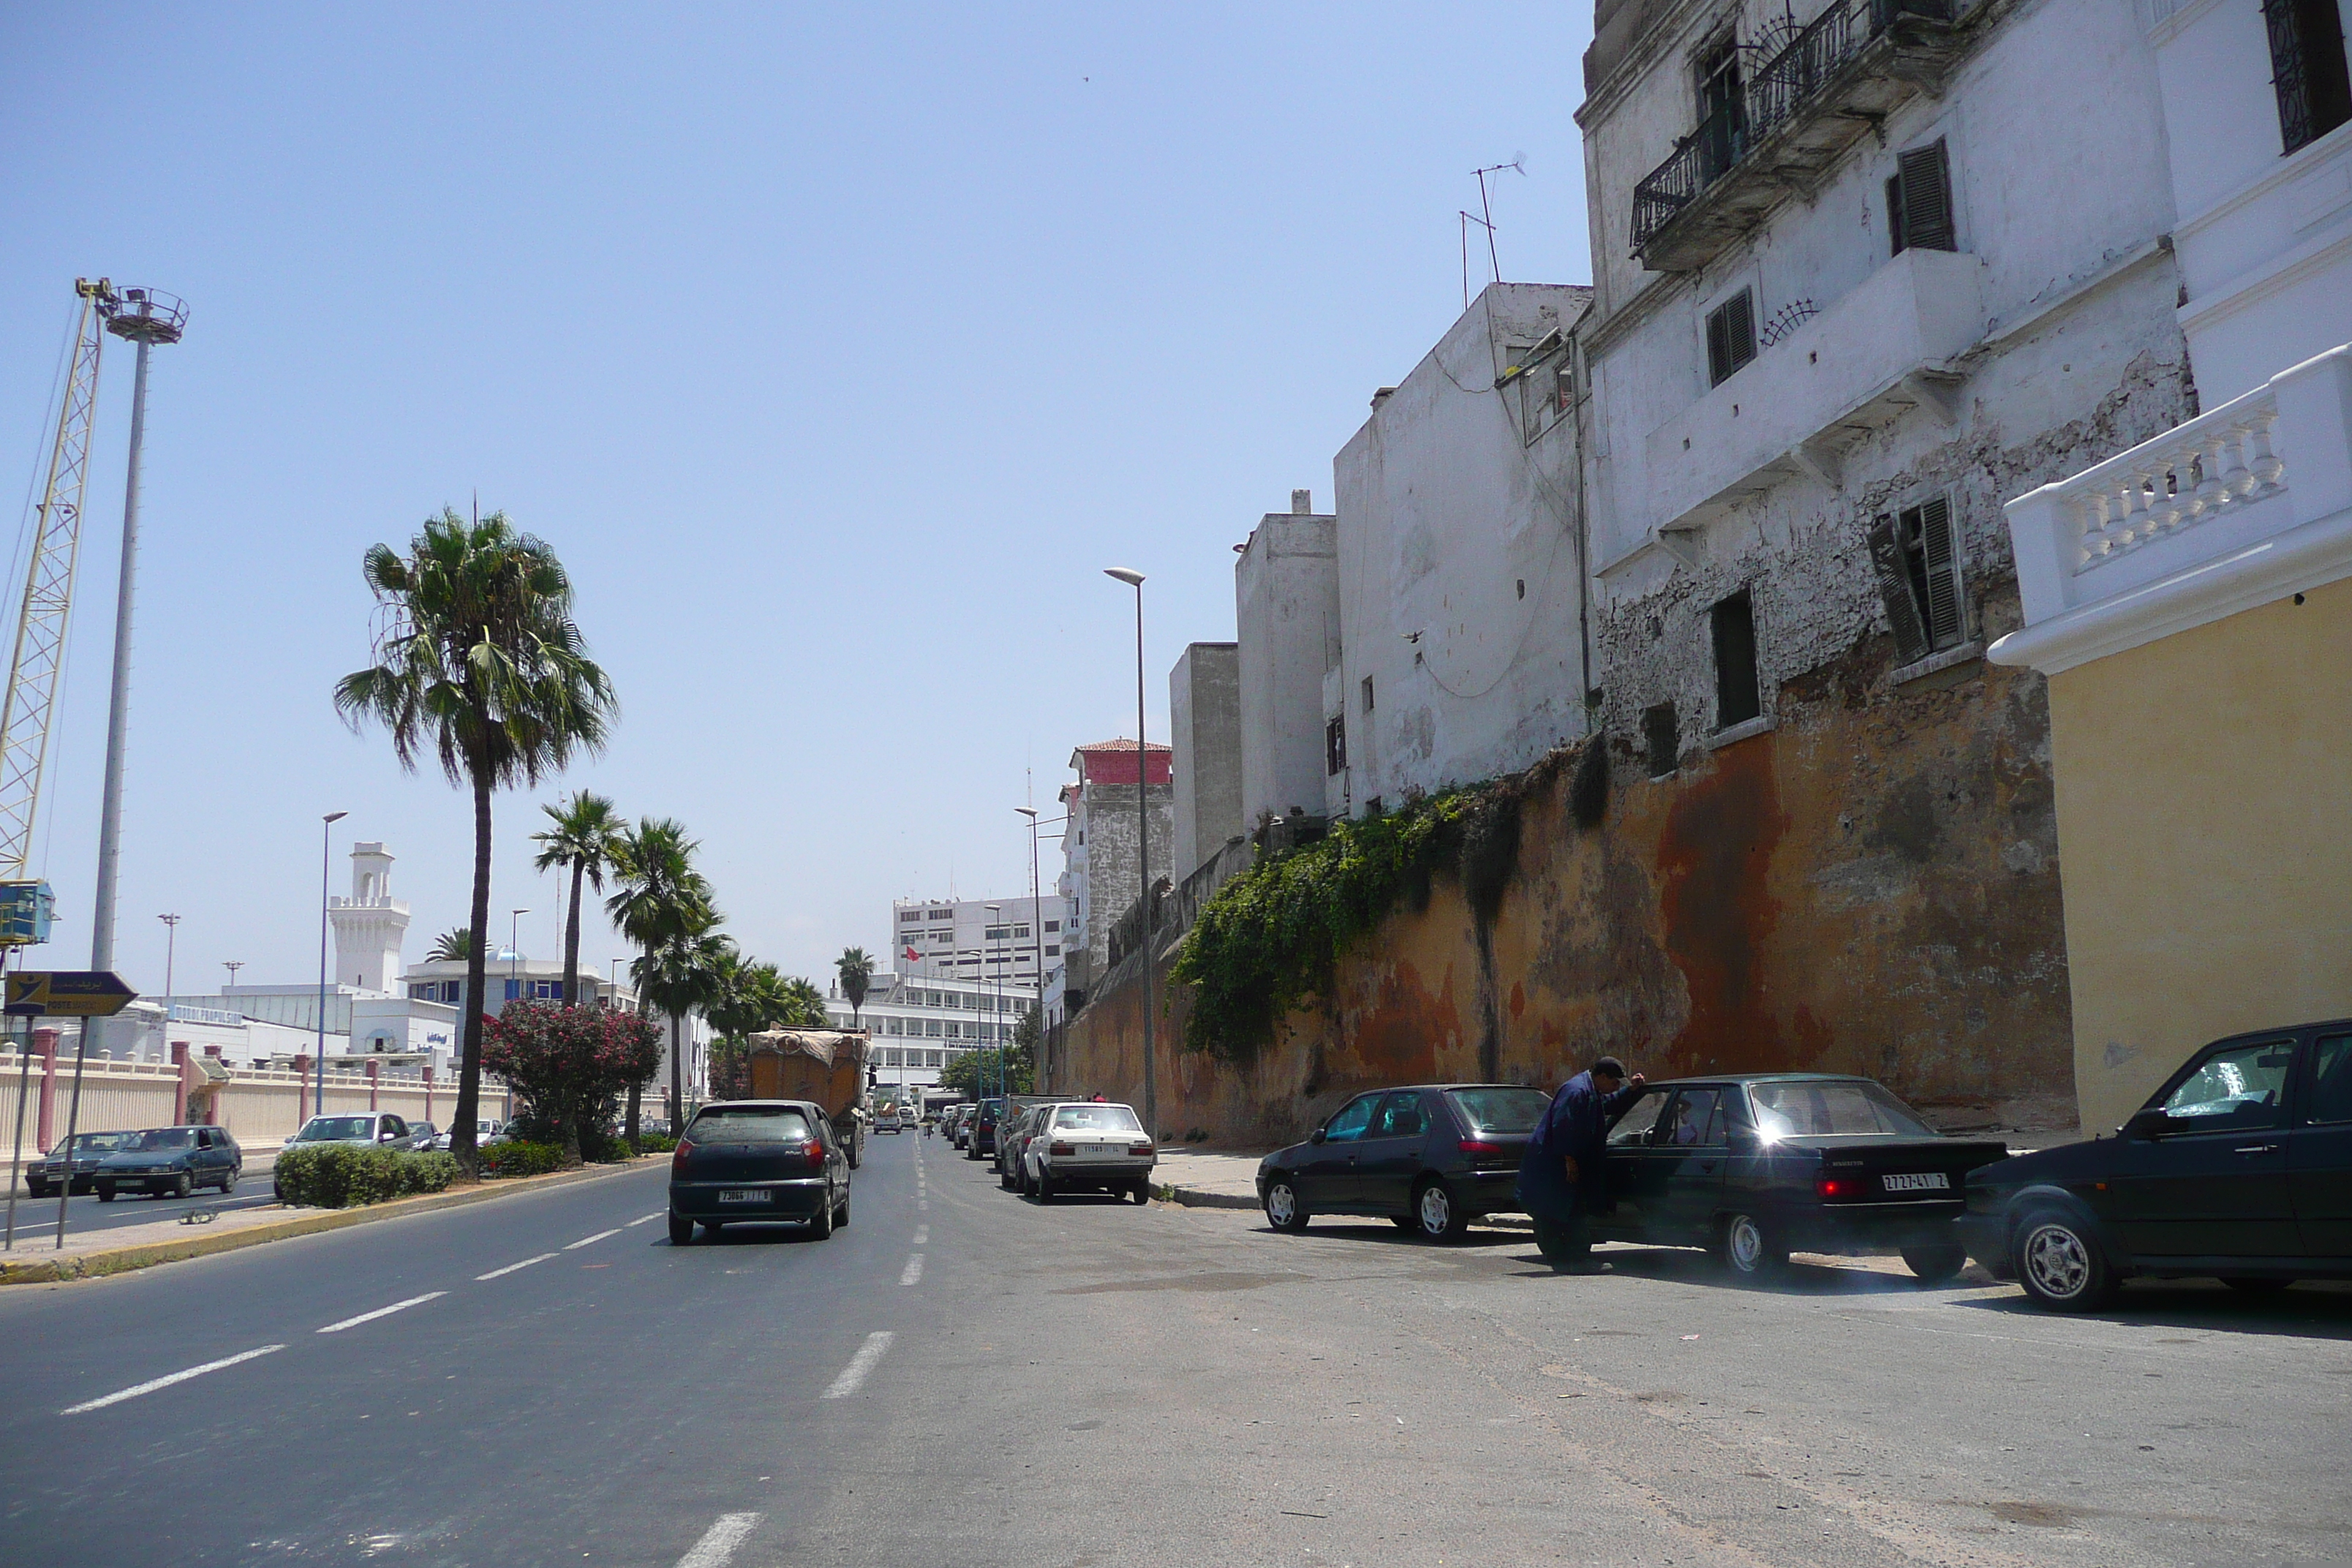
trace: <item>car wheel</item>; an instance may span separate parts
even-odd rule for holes
[[[999,1182],[1002,1189],[1010,1191],[1018,1190],[1019,1185],[1011,1169],[999,1163]]]
[[[2283,1292],[2295,1283],[2294,1279],[2264,1277],[2224,1277],[2221,1282],[2232,1290],[2247,1296],[2259,1298],[2274,1296]]]
[[[1954,1243],[1902,1248],[1901,1257],[1923,1286],[1940,1285],[1952,1279],[1967,1266],[1968,1258],[1965,1248]]]
[[[173,1184],[170,1195],[175,1198],[184,1199],[192,1194],[194,1185],[192,1175],[186,1172],[182,1172],[177,1176]]]
[[[1295,1186],[1289,1177],[1278,1176],[1269,1182],[1264,1199],[1264,1208],[1270,1226],[1277,1231],[1296,1234],[1307,1228],[1310,1216],[1300,1202]]]
[[[1449,1186],[1440,1178],[1433,1176],[1424,1179],[1414,1194],[1414,1216],[1419,1232],[1429,1240],[1439,1242],[1454,1242],[1462,1239],[1468,1227],[1468,1216],[1461,1211]]]
[[[2059,1311],[2092,1310],[2112,1300],[2120,1283],[2088,1228],[2058,1211],[2042,1210],[2027,1215],[2014,1231],[2011,1258],[2021,1287],[2036,1303]]]
[[[828,1200],[820,1209],[809,1223],[809,1232],[814,1239],[826,1239],[833,1234],[835,1227],[833,1205]]]
[[[1133,1200],[1139,1206],[1148,1206],[1152,1198],[1151,1184],[1147,1178],[1134,1184],[1131,1189]]]
[[[850,1220],[850,1202],[848,1194],[845,1193],[834,1212],[834,1223],[836,1227],[846,1227]]]
[[[1053,1203],[1055,1194],[1055,1187],[1050,1175],[1041,1170],[1034,1184],[1036,1199],[1041,1205]]]
[[[667,1230],[670,1242],[673,1246],[683,1247],[689,1244],[693,1237],[694,1222],[672,1209],[667,1214]]]
[[[1724,1222],[1719,1251],[1727,1266],[1738,1277],[1751,1279],[1769,1279],[1780,1273],[1787,1265],[1790,1251],[1766,1223],[1751,1214],[1735,1214]]]
[[[110,1184],[99,1184],[96,1188],[96,1195],[100,1203],[111,1203],[116,1200],[117,1194],[115,1188]]]

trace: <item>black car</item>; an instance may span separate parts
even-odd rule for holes
[[[1968,1258],[1956,1229],[1968,1172],[2007,1157],[2003,1142],[1939,1135],[1898,1098],[1868,1078],[1794,1073],[1695,1078],[1649,1084],[1606,1135],[1609,1207],[1591,1217],[1593,1239],[1706,1247],[1739,1276],[1762,1278],[1780,1271],[1792,1250],[1839,1255],[1899,1254],[1922,1282],[1940,1283],[1964,1268]]]
[[[996,1099],[982,1100],[971,1120],[969,1135],[965,1144],[967,1160],[978,1160],[984,1156],[992,1156],[995,1152],[998,1123],[1003,1109],[1003,1101]]]
[[[242,1152],[226,1129],[201,1124],[149,1130],[136,1134],[121,1149],[102,1158],[91,1178],[99,1201],[110,1203],[123,1191],[186,1197],[198,1186],[216,1186],[224,1194],[232,1192],[242,1173]]]
[[[708,1104],[694,1117],[675,1149],[668,1194],[667,1232],[674,1245],[686,1245],[698,1224],[710,1237],[729,1223],[798,1222],[821,1239],[849,1221],[850,1169],[845,1147],[817,1104],[789,1100],[739,1100]]]
[[[91,1190],[93,1174],[102,1159],[136,1142],[140,1134],[134,1131],[102,1131],[74,1134],[71,1163],[71,1191],[83,1194]],[[50,1195],[66,1173],[66,1142],[62,1139],[45,1157],[26,1166],[26,1184],[30,1196],[38,1199]]]
[[[1305,1142],[1265,1155],[1256,1173],[1257,1191],[1270,1224],[1279,1230],[1301,1231],[1314,1214],[1386,1216],[1398,1226],[1443,1241],[1460,1237],[1474,1218],[1519,1207],[1514,1190],[1521,1153],[1549,1101],[1545,1092],[1522,1086],[1454,1084],[1401,1087],[1370,1091],[1345,1102]]]
[[[1969,1253],[1992,1270],[2013,1274],[2035,1302],[2060,1310],[2087,1310],[2107,1303],[2126,1277],[2216,1278],[2248,1294],[2276,1291],[2301,1279],[2352,1279],[2352,1019],[2232,1036],[2200,1049],[2113,1135],[2020,1155],[1970,1173],[1962,1230]]]

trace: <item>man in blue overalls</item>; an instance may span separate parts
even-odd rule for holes
[[[1627,1075],[1620,1059],[1604,1056],[1560,1087],[1535,1131],[1524,1153],[1517,1185],[1517,1199],[1535,1222],[1537,1242],[1545,1258],[1569,1273],[1595,1274],[1608,1271],[1608,1264],[1592,1259],[1586,1216],[1607,1208],[1609,1201],[1604,1165],[1606,1134],[1612,1122],[1639,1093],[1645,1081],[1642,1074]]]

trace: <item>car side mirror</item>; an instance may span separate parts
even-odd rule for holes
[[[1326,1142],[1326,1132],[1324,1129],[1318,1127],[1310,1133],[1308,1142],[1312,1144],[1320,1145]]]
[[[2168,1131],[2171,1119],[2162,1108],[2148,1108],[2135,1113],[2126,1123],[2123,1131],[2126,1137],[2140,1140],[2154,1140]]]

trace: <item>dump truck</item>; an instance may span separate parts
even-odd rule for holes
[[[824,1108],[854,1168],[861,1164],[866,1133],[864,1101],[866,1089],[869,1037],[866,1032],[823,1029],[782,1029],[750,1036],[747,1056],[751,1098],[811,1100]]]

